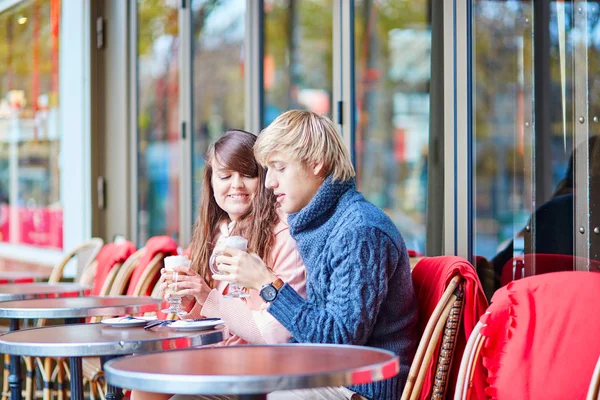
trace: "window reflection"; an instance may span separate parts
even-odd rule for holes
[[[204,158],[208,145],[229,129],[244,129],[244,65],[245,5],[245,0],[230,0],[217,3],[205,0],[194,0],[192,4],[193,84],[193,161],[193,213],[196,214],[199,201],[199,196],[204,170]]]
[[[179,120],[179,71],[178,2],[170,0],[139,0],[137,4],[138,30],[137,46],[138,136],[138,244],[143,245],[149,237],[157,235],[168,235],[176,238],[179,231],[179,150],[178,143],[180,131]]]
[[[59,160],[60,140],[58,114],[58,67],[60,16],[60,0],[43,1],[19,1],[17,5],[0,12],[0,241],[33,245],[44,247],[62,249],[63,232]]]
[[[522,254],[524,250],[523,230],[532,210],[533,182],[527,172],[533,166],[525,164],[526,154],[532,154],[531,139],[533,123],[525,108],[531,111],[533,51],[532,42],[532,2],[522,1],[476,1],[473,6],[474,86],[474,138],[473,142],[474,206],[474,254],[490,260],[514,239],[514,248],[507,251],[498,262],[502,264],[507,261],[515,254]]]
[[[581,229],[576,218],[590,218],[590,230],[599,225],[594,222],[594,212],[597,208],[594,193],[595,167],[600,150],[594,139],[600,128],[593,120],[599,109],[595,99],[600,97],[599,73],[600,23],[598,4],[586,3],[588,19],[575,26],[575,10],[570,2],[554,1],[548,3],[548,20],[542,20],[544,13],[533,14],[533,1],[478,1],[474,4],[475,126],[474,155],[475,195],[475,254],[491,257],[495,276],[495,288],[513,278],[575,267],[578,254],[575,244],[576,235],[590,234],[590,256],[596,257],[594,245],[597,235]],[[589,215],[579,215],[576,206],[578,196],[583,196],[587,203],[587,187],[576,187],[575,165],[585,166],[588,162],[590,188]],[[574,113],[575,107],[589,101],[589,139],[576,144],[574,135],[581,123]],[[539,66],[546,61],[534,58],[534,50],[548,42],[549,76],[543,81]],[[580,39],[582,28],[588,31],[588,60],[576,59],[576,46]],[[533,35],[532,26],[537,25],[548,29],[548,41],[544,41],[539,31]],[[547,115],[534,113],[533,101],[546,105]],[[534,85],[543,85],[548,95],[536,98],[534,94]],[[587,90],[576,93],[575,85],[585,79],[584,70],[587,74]],[[547,125],[538,125],[534,131],[530,124],[548,121]]]
[[[268,125],[280,114],[290,109],[306,109],[332,118],[332,14],[333,0],[264,0],[264,126]]]
[[[431,32],[428,12],[429,2],[424,0],[411,2],[377,2],[366,0],[356,0],[355,5],[355,71],[356,104],[358,117],[355,142],[357,181],[359,188],[370,201],[384,209],[398,226],[409,248],[425,253],[425,233],[427,198],[427,164],[429,133],[429,115],[431,56]]]

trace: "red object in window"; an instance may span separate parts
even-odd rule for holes
[[[409,257],[421,257],[424,255],[416,250],[411,249],[407,249],[407,250]]]
[[[394,131],[394,158],[396,162],[402,162],[406,161],[406,134],[405,129],[401,128],[396,128]]]
[[[0,204],[0,242],[9,242],[10,222],[10,207],[6,204]]]
[[[504,286],[513,281],[521,279],[527,276],[531,276],[544,274],[554,272],[571,271],[575,270],[575,262],[579,260],[584,263],[589,263],[592,270],[600,270],[600,262],[595,260],[563,254],[540,254],[537,253],[514,257],[505,264],[502,270],[501,279],[501,286]]]
[[[27,244],[44,247],[59,249],[63,249],[63,213],[62,209],[53,209],[45,207],[33,208],[24,207],[18,209],[20,226],[20,235],[19,242],[23,244]]]

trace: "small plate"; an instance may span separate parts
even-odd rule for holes
[[[211,319],[205,320],[199,319],[201,320],[179,320],[172,323],[167,326],[180,331],[206,330],[212,329],[219,325],[226,323],[222,319],[216,320]]]
[[[149,322],[156,320],[157,318],[156,316],[146,317],[131,317],[125,316],[123,317],[119,317],[102,320],[101,323],[109,325],[113,327],[121,328],[132,327],[145,326]]]

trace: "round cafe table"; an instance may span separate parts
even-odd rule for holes
[[[71,283],[58,283],[54,284],[42,283],[23,283],[21,284],[4,284],[0,285],[0,303],[0,311],[3,304],[12,304],[9,302],[19,302],[19,305],[24,300],[29,300],[49,298],[75,297],[88,295],[91,288]],[[20,398],[21,388],[20,361],[18,357],[12,356],[10,362],[10,370],[9,383],[11,390],[12,398]],[[14,331],[19,329],[19,319],[11,317],[10,324],[10,331]]]
[[[0,318],[11,318],[11,331],[18,330],[19,326],[18,319],[65,319],[65,324],[70,324],[84,322],[84,318],[96,316],[112,316],[157,311],[160,307],[162,299],[146,297],[120,296],[106,297],[91,296],[87,297],[70,297],[48,298],[18,301],[10,301],[0,302]],[[12,356],[9,383],[12,399],[21,399],[21,386],[20,363],[18,356]],[[83,390],[81,380],[71,379],[71,386],[72,399],[77,400],[83,399]],[[71,373],[81,377],[81,359],[73,356],[70,360]],[[0,285],[1,290],[5,285]]]
[[[47,280],[50,276],[50,271],[47,273],[38,272],[30,271],[0,271],[0,284],[25,283],[31,283],[35,281]]]
[[[57,283],[53,284],[43,283],[23,283],[19,284],[4,284],[0,285],[0,302],[28,300],[47,298],[76,297],[89,295],[90,291],[89,287],[71,283]]]
[[[144,353],[167,350],[180,349],[217,343],[224,339],[224,327],[221,325],[214,329],[198,331],[178,331],[167,326],[154,328],[146,330],[142,327],[117,328],[103,323],[77,324],[30,329],[21,331],[13,332],[0,336],[0,353],[23,356],[71,357],[79,359],[86,356],[101,356],[103,365],[106,361],[117,356],[135,353]],[[109,385],[106,399],[121,399],[122,392]],[[83,381],[79,371],[75,370],[71,377],[71,381]],[[78,393],[74,393],[73,398],[78,398]]]
[[[232,346],[182,350],[125,357],[106,362],[105,375],[109,383],[114,386],[160,393],[179,394],[235,395],[244,400],[265,400],[268,393],[278,390],[286,390],[333,386],[344,386],[362,384],[392,378],[399,373],[399,357],[391,352],[369,347],[320,344],[288,344],[264,346]]]

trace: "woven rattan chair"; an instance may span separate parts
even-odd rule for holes
[[[484,341],[484,336],[481,335],[480,330],[481,332],[482,323],[478,322],[470,336],[464,351],[459,370],[454,399],[457,400],[466,399],[470,398],[470,390],[476,361],[479,357],[480,352]]]
[[[82,365],[84,380],[89,383],[90,390],[90,399],[97,399],[104,400],[106,393],[104,374],[101,368],[101,362],[99,357],[86,357],[82,359]],[[120,295],[125,294],[132,275],[146,249],[140,249],[131,256],[127,260],[120,269],[112,284],[110,291],[110,295]],[[163,264],[164,255],[161,253],[157,253],[144,270],[140,278],[136,284],[132,295],[139,296],[147,292],[151,284],[157,279]],[[155,285],[153,292],[156,290],[158,285]]]
[[[48,280],[49,283],[53,283],[60,282],[63,277],[64,269],[69,262],[74,258],[77,264],[75,281],[79,281],[79,279],[83,273],[96,258],[104,243],[101,238],[93,238],[77,246],[67,253],[59,263],[54,268]]]
[[[59,398],[68,398],[66,393],[67,387],[65,384],[67,377],[64,373],[68,373],[68,366],[65,359],[61,358],[43,357],[35,357],[35,363],[40,372],[43,384],[42,397],[45,400],[51,400],[53,395],[53,387],[55,381],[57,386],[54,391]],[[120,263],[111,269],[104,282],[99,295],[104,296],[109,294],[112,285],[121,267]],[[89,322],[99,322],[102,317],[92,317]],[[46,321],[42,321],[37,325],[42,327]],[[28,370],[28,378],[29,380],[29,368]],[[27,360],[28,356],[23,358]]]
[[[518,280],[496,292],[491,305],[471,333],[461,360],[454,399],[461,400],[480,398],[489,389],[495,398],[585,398],[598,400],[599,363],[600,343],[597,339],[600,329],[600,322],[596,317],[600,309],[595,301],[600,283],[600,274],[577,271],[568,271],[543,274]],[[550,359],[553,367],[544,371]],[[587,329],[577,329],[583,325]]]
[[[458,294],[453,302],[447,319],[444,327],[444,331],[441,342],[441,346],[436,366],[435,378],[432,393],[431,400],[442,400],[446,398],[446,393],[448,385],[450,371],[455,351],[456,340],[460,327],[463,314],[463,292],[461,287],[457,288]]]
[[[78,281],[79,284],[83,286],[87,286],[92,287],[96,275],[97,269],[98,263],[97,265],[97,260],[95,260],[90,263],[88,267],[85,268],[80,277]]]
[[[104,283],[100,295],[103,296],[115,296],[124,295],[126,291],[131,277],[145,251],[143,248],[134,253],[119,267],[115,267],[111,270]],[[96,357],[84,357],[82,360],[82,368],[84,383],[89,384],[90,395],[90,399],[104,399],[106,393],[104,375],[101,366],[100,358]],[[89,320],[93,323],[102,321],[103,317],[94,317]]]
[[[454,345],[460,324],[463,309],[461,277],[455,276],[450,282],[428,321],[413,360],[401,400],[413,400],[419,398],[429,365],[437,348],[441,348],[437,362],[432,398],[437,399],[443,399],[446,390],[449,372],[454,352]]]
[[[100,238],[93,238],[78,245],[66,253],[60,261],[54,266],[47,283],[56,283],[62,281],[65,267],[72,261],[76,261],[76,277],[75,281],[82,283],[79,279],[81,276],[93,274],[95,267],[95,261],[96,257],[105,242]],[[35,367],[36,363],[29,357],[24,357],[24,362],[27,373],[26,375],[24,397],[29,400],[35,396]],[[3,387],[2,400],[7,399],[9,395],[8,391],[8,379],[9,357],[5,354],[5,371],[3,379]],[[36,326],[40,327],[46,324],[46,319],[40,319],[36,321]],[[42,378],[46,374],[43,371]],[[87,281],[82,284],[87,284]],[[44,390],[50,390],[45,388]]]
[[[163,265],[164,255],[163,253],[157,253],[146,267],[140,278],[134,287],[132,295],[135,296],[143,296],[147,293],[151,292],[150,286],[157,281],[160,276],[160,271]]]
[[[118,271],[111,285],[109,290],[108,295],[113,296],[125,295],[132,275],[145,251],[146,250],[142,248],[130,256]]]
[[[600,356],[594,370],[592,378],[588,392],[585,400],[600,400]]]

